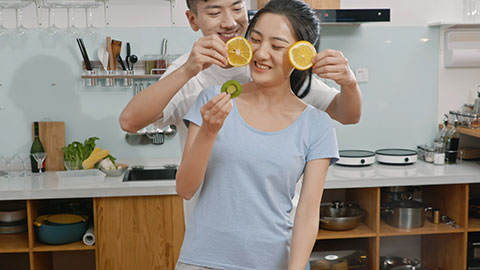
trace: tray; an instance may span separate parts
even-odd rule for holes
[[[70,184],[68,183],[75,184],[83,184],[99,182],[104,180],[106,175],[106,174],[97,169],[94,169],[90,170],[81,170],[61,171],[57,171],[56,173],[59,179],[59,183]]]

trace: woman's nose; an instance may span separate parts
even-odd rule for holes
[[[267,59],[269,54],[268,55],[267,44],[263,43],[262,43],[253,51],[254,57],[258,60],[262,60]]]

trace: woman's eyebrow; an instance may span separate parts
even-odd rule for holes
[[[257,35],[264,36],[261,34],[262,33],[254,29],[252,29],[251,32],[254,33],[259,34]]]
[[[287,40],[281,37],[273,37],[273,39],[278,40],[289,44],[291,43]]]

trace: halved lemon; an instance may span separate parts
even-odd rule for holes
[[[291,63],[296,69],[301,70],[306,70],[310,68],[313,64],[313,59],[316,54],[316,50],[314,46],[310,42],[302,40],[297,42],[290,46],[288,52],[288,56]]]
[[[236,36],[227,41],[226,45],[228,50],[228,63],[234,67],[238,67],[248,65],[252,58],[252,50],[251,46],[248,41],[244,37],[240,36]]]

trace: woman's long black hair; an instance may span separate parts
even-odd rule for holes
[[[320,32],[320,21],[315,11],[306,3],[300,0],[272,0],[268,2],[266,6],[258,11],[251,20],[246,32],[247,40],[248,39],[260,16],[266,13],[269,13],[283,15],[289,20],[295,32],[295,34],[298,40],[306,40],[313,44],[317,51],[319,50]],[[292,73],[290,79],[292,91],[299,97],[303,98],[309,93],[310,89],[312,73],[312,68],[302,71],[295,69]],[[308,87],[301,93],[299,93],[306,79],[308,82]]]

